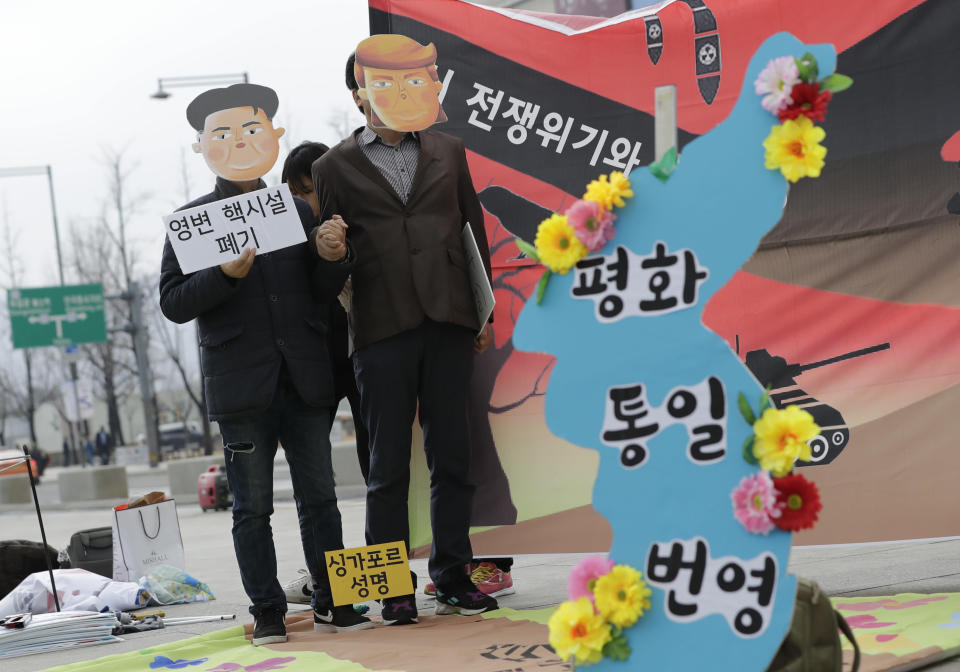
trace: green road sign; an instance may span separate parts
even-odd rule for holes
[[[54,346],[63,347],[81,343],[105,342],[107,335],[102,284],[93,284],[7,290],[7,304],[10,315],[14,348],[30,348]]]

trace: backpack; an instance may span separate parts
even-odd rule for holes
[[[0,600],[20,584],[30,574],[47,571],[48,567],[44,552],[49,559],[53,569],[59,568],[58,553],[56,549],[38,542],[23,540],[6,540],[0,542]]]
[[[854,648],[854,658],[851,672],[858,672],[860,661],[860,651],[850,626],[841,614],[834,609],[828,597],[814,581],[798,577],[795,606],[790,628],[767,672],[842,672],[842,650],[839,631],[843,632]]]

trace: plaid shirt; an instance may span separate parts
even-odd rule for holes
[[[420,146],[416,133],[407,133],[396,146],[387,145],[370,127],[365,126],[357,136],[357,143],[364,154],[391,185],[404,204],[407,202],[418,165]]]

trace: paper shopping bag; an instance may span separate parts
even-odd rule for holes
[[[168,565],[185,570],[184,552],[175,503],[172,499],[157,503],[133,508],[113,509],[113,547],[114,551],[113,578],[117,581],[135,581],[148,574],[158,565]]]

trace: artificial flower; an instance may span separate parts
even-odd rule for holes
[[[818,143],[826,137],[823,129],[814,125],[808,117],[801,116],[794,120],[788,120],[779,126],[774,126],[763,144],[765,149],[766,169],[779,169],[790,182],[795,182],[804,177],[819,177],[824,161],[827,149]]]
[[[549,632],[549,642],[560,659],[566,661],[573,656],[577,665],[600,662],[602,655],[602,649],[612,638],[611,628],[602,615],[596,613],[593,603],[583,596],[574,602],[563,602],[551,616],[548,622]]]
[[[566,212],[567,221],[573,228],[579,241],[591,252],[595,252],[601,249],[607,241],[613,239],[614,235],[613,223],[616,217],[596,202],[584,200],[577,200]]]
[[[581,597],[585,597],[593,601],[596,581],[602,576],[610,572],[614,565],[613,560],[602,556],[588,556],[575,566],[568,577],[568,595],[571,600],[576,600]]]
[[[795,119],[801,116],[805,116],[811,120],[824,122],[828,104],[832,97],[832,93],[821,89],[820,84],[801,82],[794,85],[790,95],[793,102],[778,112],[778,119],[783,122],[789,119]]]
[[[777,505],[781,514],[774,521],[778,528],[788,531],[796,531],[812,528],[817,519],[822,507],[818,489],[815,484],[799,474],[791,474],[773,479],[777,494]]]
[[[540,262],[554,273],[566,274],[570,269],[574,265],[587,254],[587,249],[576,236],[573,228],[569,225],[565,216],[556,214],[552,215],[540,223],[535,239],[535,246]]]
[[[612,171],[609,176],[603,175],[589,183],[583,196],[584,200],[595,202],[608,211],[612,210],[613,206],[622,207],[626,204],[623,198],[631,198],[634,194],[629,180],[622,172]]]
[[[594,592],[598,610],[610,623],[621,628],[633,625],[645,610],[649,610],[651,606],[650,599],[651,591],[643,580],[640,572],[627,565],[616,565],[608,573],[597,580]]]
[[[774,519],[778,514],[776,492],[773,481],[766,471],[761,470],[757,473],[743,478],[731,494],[735,517],[749,532],[757,534],[768,534],[774,527]]]
[[[763,469],[771,472],[774,477],[781,477],[790,472],[797,460],[811,461],[811,448],[807,442],[817,436],[820,430],[810,413],[794,405],[790,405],[783,409],[768,408],[753,425],[755,437],[753,448],[753,454]]]
[[[800,82],[799,72],[794,56],[785,56],[771,60],[759,75],[754,84],[756,93],[764,96],[761,103],[763,108],[774,114],[776,114],[792,102],[791,93],[794,85]]]

